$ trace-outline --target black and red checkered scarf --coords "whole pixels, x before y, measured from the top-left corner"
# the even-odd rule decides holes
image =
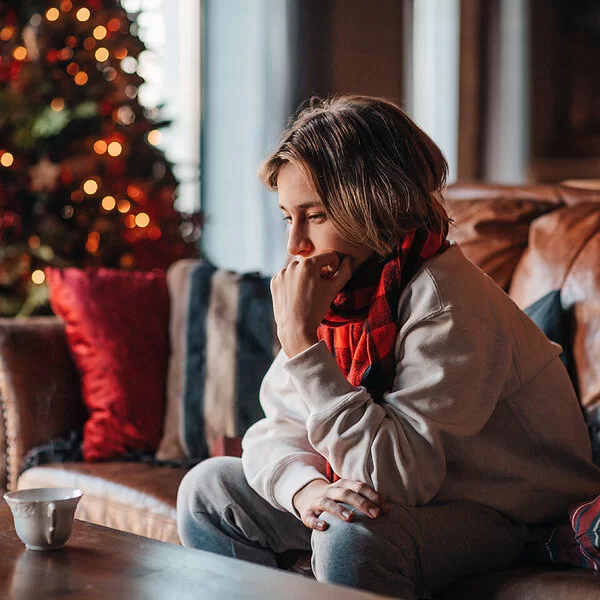
[[[381,402],[384,392],[391,390],[395,376],[396,364],[394,349],[399,327],[398,318],[398,303],[403,289],[426,260],[444,251],[449,245],[445,235],[421,228],[407,234],[390,254],[383,259],[375,255],[363,263],[336,297],[317,331],[318,338],[326,343],[347,380],[354,386],[364,386],[376,402]],[[331,481],[338,481],[338,477],[327,463],[327,475]]]

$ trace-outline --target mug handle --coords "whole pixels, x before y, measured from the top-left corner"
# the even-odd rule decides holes
[[[55,504],[51,501],[48,505],[47,513],[50,523],[46,536],[47,542],[50,546],[54,540],[54,534],[56,526],[56,511]]]

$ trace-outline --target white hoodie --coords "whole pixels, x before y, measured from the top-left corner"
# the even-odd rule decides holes
[[[250,428],[243,439],[243,468],[250,487],[275,507],[298,516],[291,501],[296,492],[313,479],[324,479],[326,459],[340,477],[364,481],[391,502],[412,506],[447,502],[462,497],[488,505],[515,520],[536,524],[565,516],[570,504],[600,494],[600,470],[591,463],[591,443],[569,376],[559,359],[560,347],[548,340],[535,325],[493,281],[465,258],[456,244],[424,264],[402,292],[399,303],[399,331],[395,346],[397,364],[394,385],[381,404],[375,403],[364,387],[350,386],[323,341],[289,360],[281,351],[263,380],[260,398],[266,417]]]

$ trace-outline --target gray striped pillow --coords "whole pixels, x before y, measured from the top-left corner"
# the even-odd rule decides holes
[[[255,422],[264,416],[257,397],[261,381],[279,348],[274,326],[269,279],[258,274],[240,274],[216,268],[207,261],[182,260],[173,265],[166,274],[171,298],[170,334],[171,350],[167,388],[167,405],[163,437],[156,454],[159,460],[200,461],[215,453],[215,445],[221,444],[223,438],[239,438]]]

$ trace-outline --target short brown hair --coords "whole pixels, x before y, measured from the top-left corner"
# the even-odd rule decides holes
[[[277,189],[277,177],[282,167],[289,162],[304,170],[324,206],[326,212],[341,236],[350,242],[368,247],[380,255],[387,255],[406,232],[424,226],[436,232],[445,232],[451,221],[443,205],[442,194],[447,175],[447,163],[439,148],[398,106],[384,99],[353,95],[326,99],[314,98],[291,120],[276,149],[260,167],[259,176],[266,187],[273,191]]]

